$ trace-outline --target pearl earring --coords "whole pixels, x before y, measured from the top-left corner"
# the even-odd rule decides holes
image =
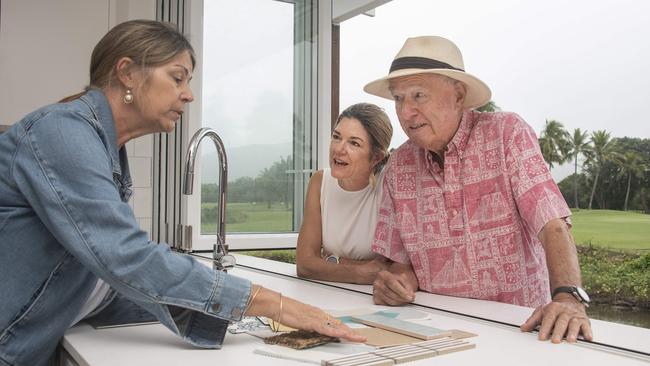
[[[131,91],[131,89],[127,89],[126,92],[126,93],[123,98],[123,102],[126,104],[131,104],[133,101],[133,95]]]

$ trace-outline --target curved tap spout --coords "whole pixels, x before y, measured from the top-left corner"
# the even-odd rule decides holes
[[[213,129],[207,128],[200,128],[194,135],[190,141],[187,153],[186,152],[183,186],[183,194],[190,195],[193,193],[194,169],[195,160],[200,144],[205,137],[209,137],[214,144],[216,148],[219,159],[220,180],[219,183],[219,201],[217,205],[219,211],[217,226],[217,243],[214,245],[213,254],[215,269],[224,270],[234,267],[235,258],[227,253],[227,247],[225,243],[226,194],[227,176],[227,158],[224,146],[221,139]],[[190,243],[189,248],[182,248],[190,253],[192,250]]]

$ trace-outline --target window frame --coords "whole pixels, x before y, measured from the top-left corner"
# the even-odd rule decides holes
[[[229,250],[274,249],[296,248],[299,227],[302,220],[302,210],[307,185],[312,172],[322,168],[328,164],[327,142],[331,133],[331,64],[332,4],[328,1],[306,0],[316,5],[317,17],[310,30],[315,33],[315,44],[309,44],[316,55],[311,61],[314,72],[311,79],[316,78],[316,82],[312,82],[310,100],[303,102],[311,106],[307,113],[317,112],[315,118],[311,117],[311,124],[305,127],[305,131],[309,131],[309,138],[312,146],[311,153],[315,168],[301,169],[304,179],[301,185],[294,190],[294,205],[297,209],[294,213],[294,224],[295,232],[273,233],[227,233],[226,240]],[[194,194],[181,196],[181,237],[191,240],[192,251],[211,251],[217,235],[204,235],[200,233],[201,212],[200,187],[195,186],[201,181],[200,161],[196,162]],[[202,73],[200,67],[194,71],[192,83],[195,101],[186,108],[187,123],[183,124],[183,153],[186,153],[190,138],[201,127],[202,95]],[[190,0],[188,11],[189,36],[195,50],[198,65],[202,65],[203,55],[202,51],[203,41],[203,0]],[[182,170],[176,174],[182,176]]]

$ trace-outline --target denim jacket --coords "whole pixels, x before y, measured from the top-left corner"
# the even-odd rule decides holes
[[[98,278],[102,279],[123,296],[154,315],[165,326],[191,343],[201,347],[220,348],[228,322],[241,319],[250,293],[250,281],[215,271],[188,256],[172,252],[167,245],[152,243],[140,228],[128,203],[131,182],[125,148],[118,149],[113,116],[105,95],[100,90],[92,90],[75,101],[47,106],[28,115],[0,136],[0,365],[40,365],[46,362],[93,289]]]

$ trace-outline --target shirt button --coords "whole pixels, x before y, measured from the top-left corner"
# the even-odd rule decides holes
[[[453,209],[452,212],[451,210],[452,216],[456,216],[458,214],[457,210]]]

